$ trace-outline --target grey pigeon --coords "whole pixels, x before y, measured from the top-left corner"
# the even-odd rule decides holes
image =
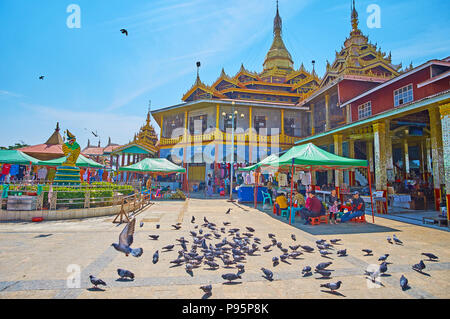
[[[327,255],[332,254],[332,253],[326,250],[319,250],[319,252],[322,256],[326,256]]]
[[[331,283],[321,284],[320,287],[324,287],[330,289],[332,291],[338,290],[342,284],[342,282],[340,281],[335,282],[337,283]]]
[[[293,241],[296,241],[296,236],[293,234],[292,233],[291,237]]]
[[[337,255],[341,257],[344,256],[348,255],[347,254],[347,250],[345,249],[341,250],[339,250],[337,251]]]
[[[255,232],[255,229],[251,227],[246,227],[247,230],[251,232]]]
[[[395,234],[394,233],[393,238],[394,242],[397,244],[403,244],[403,242],[399,239],[397,238]]]
[[[385,254],[381,256],[380,256],[378,260],[379,261],[385,261],[389,256],[389,254]]]
[[[159,258],[159,252],[158,250],[154,253],[153,257],[153,261],[152,259],[153,264],[156,264],[158,262]]]
[[[130,271],[123,269],[119,269],[121,268],[117,269],[117,272],[121,279],[126,278],[134,279],[135,275]]]
[[[158,223],[156,226],[156,229],[159,229],[160,227],[160,225]]]
[[[195,223],[195,218],[196,217],[192,216],[191,223]]]
[[[229,214],[231,210],[231,208],[229,208],[225,214]]]
[[[327,278],[331,276],[331,271],[321,270],[317,269],[316,268],[315,273],[318,273],[322,275],[322,277]]]
[[[368,249],[362,249],[362,251],[366,253],[366,256],[372,255],[372,250]]]
[[[336,243],[342,240],[340,239],[332,239],[329,241],[333,244],[337,244]]]
[[[400,279],[400,285],[403,291],[407,289],[408,287],[408,280],[403,274]]]
[[[232,223],[228,222],[223,222],[223,223],[224,226],[228,226]]]
[[[158,240],[159,236],[160,235],[149,235],[150,238],[154,240]]]
[[[267,269],[263,268],[260,269],[262,270],[264,274],[267,279],[272,280],[273,278],[273,272]]]
[[[163,249],[167,251],[169,251],[173,249],[174,247],[174,245],[169,245],[162,248]]]
[[[425,265],[422,259],[418,264],[413,265],[412,268],[413,269],[420,272],[427,267]]]
[[[294,246],[289,246],[290,249],[294,251],[296,251],[300,246],[301,245],[296,245]]]
[[[314,251],[314,248],[313,248],[309,246],[301,246],[301,248],[308,252],[310,252]]]
[[[387,237],[387,241],[391,244],[393,244],[391,237]]]
[[[304,273],[308,273],[312,271],[310,270],[312,270],[310,266],[305,266],[302,270],[303,275]]]
[[[133,218],[125,227],[119,236],[119,243],[113,243],[112,245],[117,251],[122,252],[127,256],[131,253],[133,257],[139,257],[143,254],[143,250],[144,249],[140,248],[133,249],[130,247],[133,242],[133,236],[135,229],[135,227],[136,219]]]
[[[90,282],[94,285],[94,288],[97,288],[98,285],[101,285],[106,286],[107,284],[102,280],[92,275],[90,275],[89,278],[90,278]]]
[[[144,222],[141,221],[140,223],[140,227],[141,229],[144,225]]]
[[[212,286],[210,285],[206,285],[208,286],[201,286],[200,289],[203,290],[204,293],[208,295],[211,295],[212,293]]]
[[[234,280],[241,279],[242,277],[238,274],[230,273],[226,273],[228,274],[223,274],[222,277],[224,279],[229,281],[227,282],[230,282]]]
[[[181,226],[179,225],[172,225],[170,226],[174,227],[175,230],[177,230],[181,229]]]
[[[429,260],[436,260],[440,258],[435,255],[431,253],[420,253],[423,255],[429,258]]]
[[[387,271],[387,264],[386,262],[382,262],[380,265],[380,273],[386,273]]]
[[[275,236],[274,234],[270,233],[268,235],[269,238],[273,239]]]
[[[316,270],[322,270],[326,268],[332,264],[332,262],[328,262],[324,263],[320,263],[316,266]]]

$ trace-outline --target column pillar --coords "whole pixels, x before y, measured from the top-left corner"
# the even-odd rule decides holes
[[[188,172],[187,160],[187,156],[188,136],[188,111],[185,111],[185,115],[184,132],[183,143],[184,141],[183,160],[183,166],[186,170],[187,172],[188,173],[184,175],[183,182],[183,190],[187,191],[187,185],[188,185],[186,177],[189,173]],[[190,143],[189,146],[190,148]]]
[[[325,114],[326,124],[325,131],[329,130],[330,128],[329,111],[329,96],[328,93],[325,97]]]
[[[248,141],[249,153],[249,160],[248,158],[249,163],[253,163],[253,138],[254,140],[253,134],[252,119],[253,121],[252,110],[252,106],[250,106],[249,109],[249,131],[248,137],[249,143]]]
[[[284,109],[281,109],[281,130],[280,134],[281,140],[280,142],[284,143],[284,137],[285,133],[284,126]]]
[[[385,124],[385,142],[386,150],[385,148],[386,156],[386,169],[389,170],[393,170],[394,168],[393,158],[392,153],[392,142],[390,134],[390,121],[386,119]]]
[[[377,191],[383,191],[383,196],[387,198],[387,187],[386,154],[386,128],[385,123],[373,123],[374,143],[374,152],[375,174],[375,186]],[[387,212],[387,200],[384,205]]]
[[[404,161],[405,175],[405,179],[408,179],[410,174],[409,157],[409,147],[407,139],[405,137],[404,144]]]
[[[311,135],[314,135],[315,134],[314,121],[314,103],[311,103],[311,107],[310,108],[311,110],[310,115],[311,131]]]
[[[337,155],[342,156],[343,154],[342,141],[343,143],[343,135],[339,134],[335,134],[334,136],[333,134],[334,144],[334,153]],[[343,184],[343,172],[339,170],[335,170],[335,181],[336,189],[338,194],[340,193],[339,191]]]
[[[439,210],[441,198],[441,185],[444,180],[444,174],[443,151],[443,144],[442,127],[439,108],[435,107],[436,108],[430,108],[429,111],[431,134],[431,139],[430,137],[431,145],[432,166],[433,174],[433,179],[435,199],[435,209]],[[443,108],[444,112],[445,114],[445,108]]]
[[[353,159],[355,158],[355,149],[354,145],[355,141],[354,139],[350,139],[349,142],[349,157]],[[350,171],[349,169],[349,182],[350,186],[355,186],[356,182],[355,181],[355,169],[351,169]]]
[[[214,140],[215,140],[215,159],[214,168],[215,174],[218,169],[219,155],[219,136],[220,126],[220,106],[218,103],[216,106],[216,125],[215,132],[216,132]]]
[[[440,106],[442,136],[443,152],[443,156],[444,170],[445,172],[444,177],[444,181],[446,194],[447,216],[447,220],[450,221],[450,103]]]
[[[374,181],[373,174],[374,176],[374,170],[373,153],[373,142],[371,141],[367,141],[366,144],[366,154],[372,176],[371,175],[371,180]]]

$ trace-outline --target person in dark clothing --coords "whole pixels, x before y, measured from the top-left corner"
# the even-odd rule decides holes
[[[324,211],[323,206],[319,199],[315,196],[315,191],[311,191],[307,193],[308,197],[305,204],[305,207],[301,208],[300,211],[300,215],[302,219],[306,220],[305,225],[309,224],[309,218],[312,217],[316,217],[320,216],[324,214]]]
[[[355,191],[353,195],[352,204],[352,208],[351,212],[348,212],[344,214],[341,218],[341,222],[345,222],[354,218],[363,216],[365,213],[365,203],[359,195],[359,192]]]
[[[337,196],[336,191],[334,188],[332,191],[331,189],[331,194],[329,199],[328,204],[330,214],[329,218],[331,223],[335,222],[336,218],[336,214],[339,210],[341,205],[340,206],[340,201],[338,197]]]

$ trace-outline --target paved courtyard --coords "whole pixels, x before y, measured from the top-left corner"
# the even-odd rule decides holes
[[[222,298],[256,299],[261,298],[386,298],[450,298],[450,232],[443,231],[381,218],[375,218],[375,224],[361,225],[357,224],[308,226],[297,224],[293,227],[267,213],[221,199],[191,199],[185,202],[159,202],[138,214],[133,248],[142,247],[145,253],[139,258],[128,257],[114,250],[110,243],[118,241],[119,234],[125,225],[112,224],[113,217],[38,223],[0,223],[0,298],[180,298],[201,299],[204,295],[199,286],[211,284],[213,288],[211,299]],[[183,236],[189,241],[188,250],[193,241],[189,231],[194,230],[191,217],[195,218],[200,230],[204,217],[222,228],[224,220],[231,223],[226,229],[241,228],[241,236],[246,225],[255,228],[255,236],[261,239],[260,251],[254,256],[248,256],[242,278],[233,284],[224,284],[221,274],[237,272],[235,268],[224,268],[221,261],[215,261],[221,266],[217,271],[203,265],[193,270],[193,277],[186,272],[184,266],[176,267],[170,261],[176,259],[181,246],[176,245],[172,252],[163,252],[161,248],[170,244],[177,244],[176,239]],[[267,233],[273,233],[284,247],[299,244],[314,247],[315,251],[311,253],[303,252],[299,259],[289,259],[273,268],[272,257],[282,255],[277,247],[266,253],[261,247],[271,243]],[[379,264],[378,257],[388,253],[388,272],[372,283],[365,278],[364,271],[372,264]],[[301,270],[308,265],[314,268],[318,263],[332,261],[330,279],[323,279],[317,274],[303,278]],[[335,245],[328,258],[320,256],[316,247],[315,240],[341,238],[340,245]],[[102,291],[93,290],[88,278],[90,274],[102,279],[109,285]],[[136,277],[134,281],[118,281],[117,268],[132,270]],[[335,295],[319,285],[342,280],[342,286]],[[75,277],[77,268],[81,271],[79,288],[68,287],[68,278]],[[403,292],[398,282],[403,273],[407,278],[411,288]],[[273,282],[262,277],[261,266],[274,271]],[[385,238],[395,234],[403,241],[403,245],[389,244]],[[421,274],[415,271],[410,266],[424,260],[426,267]],[[430,262],[421,252],[432,253],[440,257],[438,262]],[[336,250],[347,248],[348,257],[337,257]],[[160,254],[159,262],[153,265],[152,256],[157,249]],[[365,256],[361,249],[373,249],[373,256]],[[160,234],[159,241],[150,240],[148,234]],[[183,226],[179,231],[170,226],[179,222]],[[228,208],[232,208],[230,215],[224,214]],[[291,234],[295,234],[297,241],[291,240]],[[218,243],[222,238],[210,241]],[[138,227],[142,220],[145,226]]]

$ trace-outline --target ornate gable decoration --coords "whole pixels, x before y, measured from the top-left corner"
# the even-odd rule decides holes
[[[320,84],[321,88],[342,75],[351,75],[372,77],[388,80],[400,74],[401,64],[397,65],[392,64],[391,58],[391,54],[387,55],[378,48],[376,44],[374,45],[368,41],[368,37],[363,35],[361,31],[358,27],[358,14],[356,10],[354,0],[353,2],[351,20],[352,30],[349,37],[345,40],[344,45],[339,52],[335,52],[335,61],[331,64],[327,61],[326,73]]]

